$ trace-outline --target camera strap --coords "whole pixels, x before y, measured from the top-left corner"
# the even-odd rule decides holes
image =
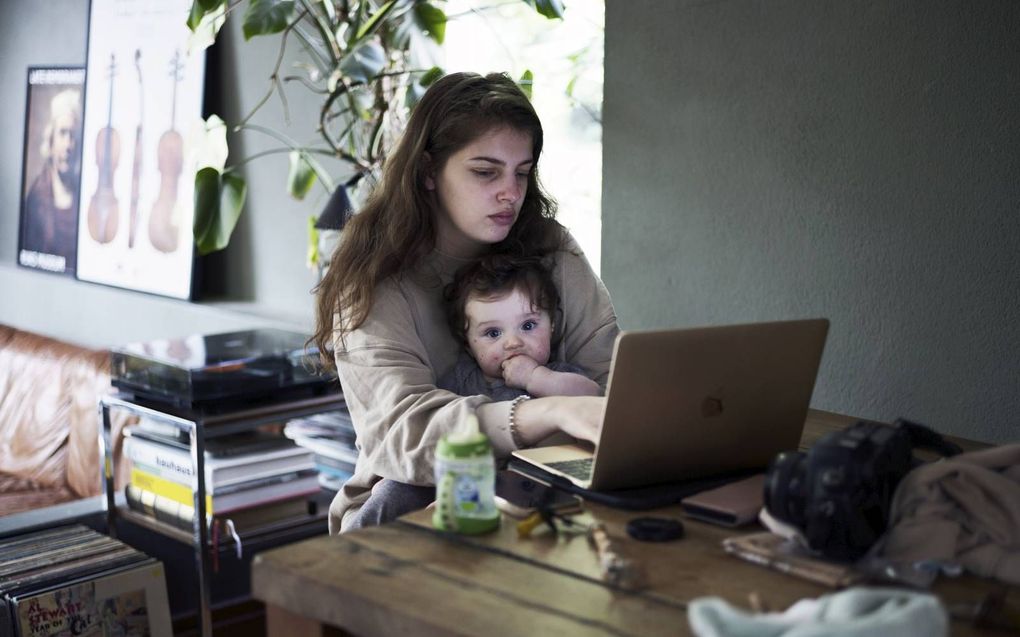
[[[894,422],[894,426],[905,432],[914,448],[929,449],[938,453],[945,457],[951,457],[962,453],[962,448],[946,439],[940,434],[929,427],[900,417]]]

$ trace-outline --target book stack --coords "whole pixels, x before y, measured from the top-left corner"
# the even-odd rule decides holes
[[[163,564],[124,544],[81,525],[71,525],[0,539],[0,637],[46,637],[60,635],[171,635],[171,622]]]
[[[336,491],[351,477],[354,471],[358,455],[355,431],[347,408],[342,408],[288,421],[284,429],[284,434],[300,446],[309,450],[313,453],[314,466],[319,473],[319,482],[322,487]]]
[[[230,531],[239,533],[279,522],[309,516],[308,497],[320,491],[312,453],[282,435],[254,430],[206,440],[204,463],[207,524],[215,531],[217,522],[230,524]],[[125,491],[128,506],[135,511],[185,530],[192,530],[194,517],[193,467],[189,442],[174,428],[166,429],[164,424],[142,419],[138,425],[126,429],[125,455],[131,462],[129,481]]]

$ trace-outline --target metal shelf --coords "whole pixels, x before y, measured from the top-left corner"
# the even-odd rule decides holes
[[[138,402],[123,393],[101,397],[99,408],[102,425],[99,440],[102,462],[103,497],[109,535],[116,537],[116,518],[120,516],[138,526],[193,547],[198,574],[201,635],[212,636],[211,599],[211,585],[212,577],[210,551],[198,548],[211,546],[206,518],[205,449],[206,439],[247,431],[260,426],[344,407],[342,394],[330,394],[258,405],[229,412],[203,413]],[[194,509],[196,513],[192,533],[115,504],[114,476],[111,440],[111,410],[122,410],[132,414],[171,424],[188,433],[193,474]],[[306,521],[295,525],[279,524],[245,534],[255,541],[302,528],[307,524],[322,524],[327,516],[324,511]]]

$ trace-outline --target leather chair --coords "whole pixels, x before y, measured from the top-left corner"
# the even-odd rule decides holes
[[[98,438],[100,424],[97,404],[100,396],[111,392],[108,351],[89,349],[0,324],[0,516],[100,494],[101,486]],[[128,418],[123,416],[113,422],[114,458],[120,460],[121,431]],[[124,484],[118,470],[118,484]]]

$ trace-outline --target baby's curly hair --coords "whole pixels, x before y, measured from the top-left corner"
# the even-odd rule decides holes
[[[550,272],[539,257],[518,257],[505,254],[489,254],[461,268],[456,274],[454,280],[443,290],[447,306],[447,318],[453,335],[462,345],[467,346],[467,318],[465,312],[467,303],[473,299],[497,299],[518,289],[525,293],[531,301],[533,307],[546,311],[554,322],[560,303],[560,298]]]

